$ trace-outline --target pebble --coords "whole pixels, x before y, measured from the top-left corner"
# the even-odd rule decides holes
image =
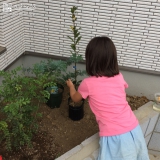
[[[56,147],[55,146],[54,142],[52,145],[52,148]]]
[[[90,116],[88,115],[85,117],[88,119],[90,119]]]
[[[35,141],[34,143],[33,141],[33,145],[36,145]]]
[[[35,155],[34,157],[33,155],[33,160],[37,160],[39,157],[39,155]]]
[[[160,160],[160,156],[150,155],[149,153],[150,160]]]
[[[127,102],[130,102],[130,98],[128,97],[126,97]]]
[[[47,117],[48,119],[52,119],[48,114]]]
[[[56,123],[52,122],[52,125],[56,125]]]

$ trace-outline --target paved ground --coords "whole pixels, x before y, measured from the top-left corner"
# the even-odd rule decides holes
[[[82,160],[96,160],[97,159],[99,150],[98,149],[92,153],[93,154],[88,157]],[[160,160],[160,155],[157,156],[150,154],[149,155],[150,160]]]
[[[150,155],[149,154],[150,160],[160,160],[160,156],[156,156]]]

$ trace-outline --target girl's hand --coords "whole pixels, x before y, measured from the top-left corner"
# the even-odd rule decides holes
[[[74,85],[70,79],[69,78],[66,82],[67,85],[70,89],[70,87],[74,87]]]
[[[82,100],[82,97],[80,93],[76,91],[75,87],[74,86],[74,85],[70,79],[69,78],[66,82],[68,87],[69,87],[70,93],[70,95],[73,101],[76,102],[80,102],[78,101]]]

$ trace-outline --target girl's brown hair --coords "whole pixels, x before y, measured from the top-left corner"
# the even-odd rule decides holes
[[[103,36],[105,37],[96,37],[92,39],[89,43],[86,48],[85,56],[86,60],[86,69],[87,73],[91,76],[101,77],[102,76],[112,77],[120,73],[119,72],[119,71],[117,59],[117,54],[116,49],[114,44],[110,38]]]

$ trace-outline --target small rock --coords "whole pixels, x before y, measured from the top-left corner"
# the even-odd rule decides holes
[[[37,143],[33,142],[33,146],[37,145],[35,144]]]
[[[52,119],[51,118],[48,114],[47,117],[48,119]]]
[[[87,114],[86,119],[90,119],[90,115],[88,115]]]
[[[55,125],[57,123],[52,122],[52,125]]]
[[[127,102],[130,102],[130,98],[128,97],[126,97]]]
[[[52,148],[56,147],[55,146],[54,142],[52,145]]]
[[[33,158],[33,160],[37,160],[39,157],[39,155],[34,155]]]

